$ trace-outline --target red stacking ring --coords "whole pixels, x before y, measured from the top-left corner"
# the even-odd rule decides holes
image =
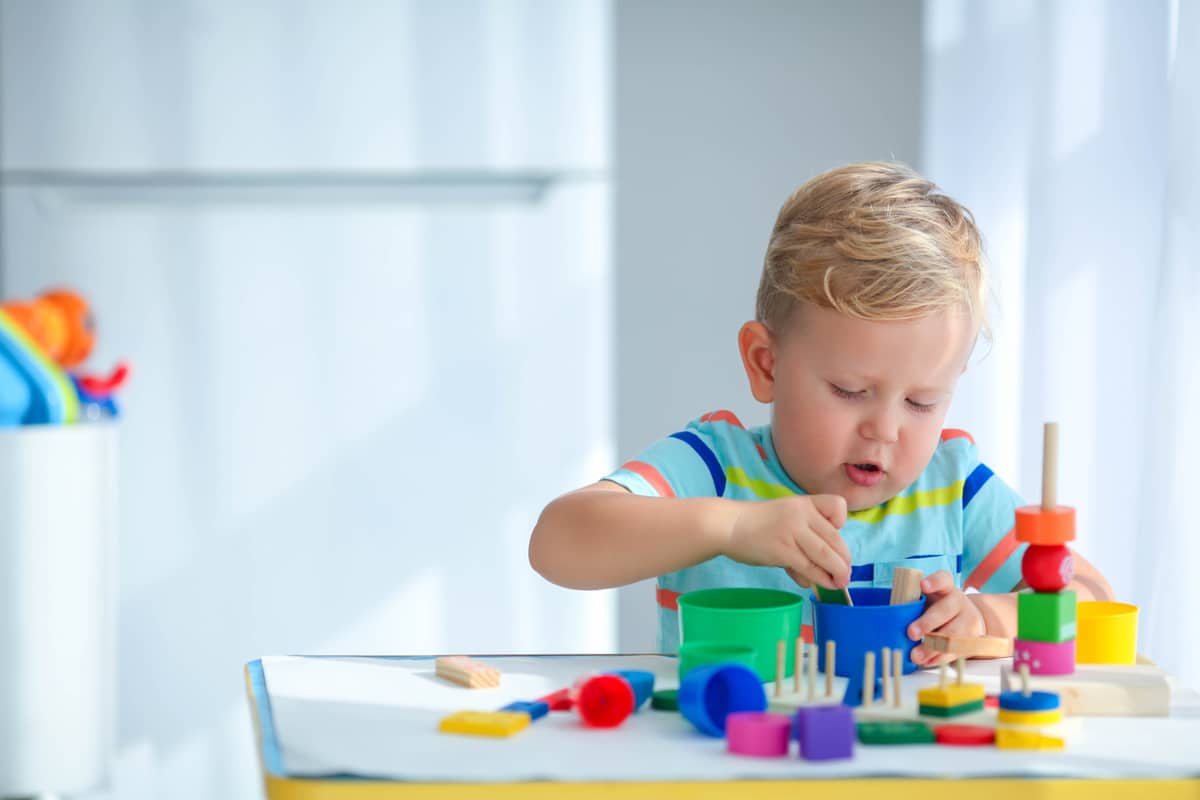
[[[955,746],[985,746],[993,744],[995,739],[995,729],[984,726],[962,725],[942,725],[935,728],[936,741],[940,744]]]

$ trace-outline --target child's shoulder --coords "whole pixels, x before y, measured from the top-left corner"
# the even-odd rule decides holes
[[[955,481],[964,479],[980,462],[978,451],[974,437],[966,430],[947,428],[942,431],[941,436],[924,474],[926,478],[938,483]]]
[[[734,412],[724,409],[706,413],[688,423],[684,433],[692,433],[705,439],[709,445],[720,451],[731,452],[750,450],[765,458],[767,457],[762,445],[767,426],[763,426],[747,428]]]

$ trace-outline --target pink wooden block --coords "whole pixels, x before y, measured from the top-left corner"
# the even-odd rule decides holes
[[[1075,663],[1075,639],[1059,643],[1014,639],[1013,660],[1014,670],[1018,670],[1022,664],[1028,664],[1030,675],[1069,675],[1074,673]]]
[[[761,712],[733,712],[726,717],[726,731],[728,751],[736,754],[766,757],[780,757],[788,755],[792,725],[791,717],[787,715]]]

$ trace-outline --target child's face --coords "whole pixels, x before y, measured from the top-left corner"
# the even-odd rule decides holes
[[[831,310],[805,305],[799,309],[780,337],[771,339],[764,355],[772,367],[768,402],[773,402],[773,443],[786,471],[806,492],[843,495],[851,511],[880,505],[912,484],[926,467],[936,447],[958,377],[963,372],[978,329],[966,313],[943,312],[915,321],[875,322],[853,319]]]

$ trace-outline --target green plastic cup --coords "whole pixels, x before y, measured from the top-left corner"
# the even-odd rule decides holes
[[[764,682],[775,681],[777,644],[785,640],[785,677],[794,671],[794,642],[800,634],[803,597],[799,594],[780,590],[756,588],[720,588],[688,592],[678,598],[682,643],[695,642],[721,643],[751,646],[755,652],[754,670]]]
[[[681,643],[678,654],[679,661],[678,676],[681,683],[685,675],[696,667],[715,664],[736,663],[742,664],[752,669],[757,669],[757,657],[755,648],[748,645],[696,640]]]

